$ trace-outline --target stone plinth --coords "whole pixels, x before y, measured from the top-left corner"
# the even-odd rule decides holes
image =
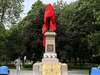
[[[50,66],[56,65],[60,66],[61,74],[62,75],[68,75],[68,68],[67,64],[64,64],[60,63],[58,59],[57,58],[57,53],[54,52],[56,52],[55,49],[55,37],[57,34],[53,31],[47,31],[47,33],[46,31],[44,35],[46,36],[45,50],[45,52],[43,56],[42,62],[36,63],[33,65],[33,72],[34,74],[32,75],[42,75],[42,71],[44,73],[42,69],[43,69],[43,65],[52,65]],[[49,69],[50,69],[50,68],[49,67]],[[47,72],[47,74],[48,74],[48,73]],[[59,72],[59,74],[60,74],[60,73]]]
[[[53,63],[55,64],[51,63],[53,64],[50,63],[48,64],[40,62],[41,63],[34,64],[33,67],[33,72],[34,74],[32,75],[44,75],[42,73],[43,65],[47,65],[51,64],[52,66],[55,65],[61,65],[60,69],[61,71],[61,75],[68,75],[68,68],[67,64],[59,63]]]
[[[46,31],[48,32],[45,32],[44,36],[45,34],[46,38],[45,49],[45,53],[55,53],[55,37],[57,34],[56,33],[51,31]]]

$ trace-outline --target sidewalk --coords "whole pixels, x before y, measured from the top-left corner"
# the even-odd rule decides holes
[[[68,71],[68,75],[89,75],[89,72],[87,71]],[[33,72],[31,71],[22,71],[21,69],[20,74],[21,75],[33,75]],[[14,69],[8,69],[10,70],[10,74],[7,75],[16,75],[16,70]]]
[[[20,74],[21,75],[33,75],[32,72],[33,71],[22,71],[21,69]],[[7,75],[16,75],[16,70],[14,69],[8,69],[10,70],[10,74]]]

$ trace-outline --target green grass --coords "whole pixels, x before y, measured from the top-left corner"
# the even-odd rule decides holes
[[[25,64],[25,68],[21,68],[21,70],[28,71],[32,71],[32,69],[31,64]],[[16,69],[16,66],[14,64],[9,63],[7,64],[8,66],[7,65],[8,69]],[[4,63],[0,63],[4,66],[6,65]]]
[[[90,71],[92,67],[97,66],[99,66],[100,64],[96,64],[88,63],[84,63],[86,64],[82,66],[82,67],[81,69],[80,63],[76,63],[78,64],[73,67],[70,67],[69,65],[68,70],[71,71]]]
[[[96,66],[100,66],[100,64],[95,64],[89,63],[85,63],[85,66],[84,64],[82,69],[79,63],[76,63],[78,64],[73,67],[68,66],[70,67],[68,67],[68,71],[90,71],[92,67]],[[31,64],[25,64],[25,68],[21,68],[21,70],[28,71],[32,71],[32,67]],[[17,68],[13,65],[15,64],[12,64],[8,63],[8,67],[7,65],[8,69],[15,69]],[[2,63],[2,65],[6,66],[5,65],[5,64]],[[69,63],[65,63],[68,65],[69,65]]]

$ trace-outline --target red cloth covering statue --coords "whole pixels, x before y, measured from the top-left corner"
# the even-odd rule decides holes
[[[46,42],[45,38],[44,33],[49,30],[50,31],[55,31],[56,30],[56,26],[55,22],[56,22],[55,18],[54,9],[51,4],[48,4],[48,6],[46,8],[44,16],[44,23],[45,23],[42,28],[43,40],[43,45],[45,48],[45,42]],[[50,16],[50,29],[48,29],[48,19]]]

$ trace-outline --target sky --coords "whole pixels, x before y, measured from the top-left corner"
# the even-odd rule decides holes
[[[32,3],[33,5],[36,1],[37,3],[37,0],[24,0],[23,6],[24,4],[24,10],[22,15],[21,13],[21,18],[23,19],[26,15],[27,17],[27,13],[30,9],[31,10]],[[55,1],[57,5],[57,0],[41,0],[39,0],[43,2],[43,4],[49,4],[49,3],[53,5],[53,4]],[[67,2],[67,4],[69,4],[74,1],[77,1],[75,0],[63,0],[63,2]],[[6,29],[10,29],[9,28],[5,26]],[[58,0],[59,1],[61,0]],[[25,14],[24,15],[24,13],[25,13]]]

